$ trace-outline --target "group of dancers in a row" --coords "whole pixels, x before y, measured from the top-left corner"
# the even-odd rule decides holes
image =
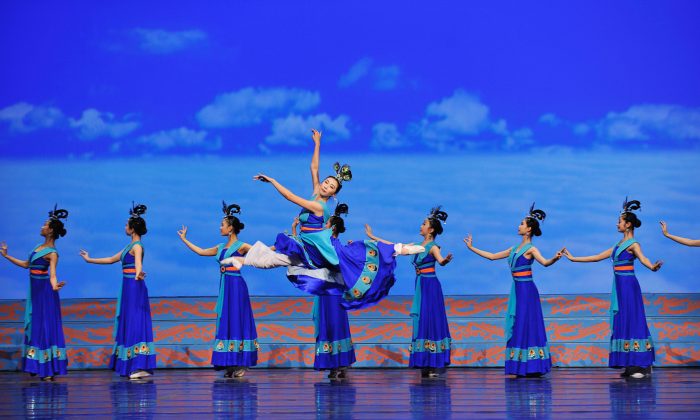
[[[343,215],[349,213],[347,204],[338,204],[332,212],[328,203],[352,177],[349,165],[334,164],[335,174],[320,180],[319,171],[321,133],[312,129],[314,149],[311,165],[313,192],[311,200],[300,197],[269,176],[259,174],[253,178],[271,184],[286,199],[303,208],[292,226],[291,234],[279,233],[272,247],[256,241],[252,246],[237,237],[245,225],[239,220],[240,206],[224,203],[220,232],[227,240],[215,246],[202,248],[189,241],[185,225],[177,233],[185,245],[198,255],[215,257],[220,267],[219,291],[216,306],[216,329],[211,364],[228,378],[243,377],[248,367],[257,365],[258,339],[247,286],[240,270],[245,265],[261,268],[286,267],[288,279],[297,287],[315,296],[313,311],[316,339],[314,369],[329,370],[329,379],[346,378],[346,369],[356,361],[347,313],[376,303],[388,294],[395,281],[396,258],[411,255],[416,270],[415,293],[410,313],[413,321],[409,366],[421,369],[422,377],[437,377],[450,363],[451,338],[441,285],[436,274],[436,265],[444,266],[452,260],[452,253],[444,256],[436,241],[448,216],[439,206],[433,209],[420,225],[421,244],[393,242],[377,237],[370,226],[364,226],[369,240],[342,241],[338,238],[345,230]],[[551,360],[538,290],[533,282],[532,265],[535,260],[544,266],[552,265],[563,256],[574,262],[593,262],[611,258],[614,272],[610,311],[611,336],[609,367],[624,368],[623,376],[642,378],[648,375],[655,358],[653,341],[647,325],[641,291],[633,268],[636,259],[652,271],[659,270],[663,262],[651,263],[634,237],[634,230],[642,225],[635,212],[641,208],[639,201],[625,201],[616,226],[623,238],[612,247],[596,255],[576,258],[565,247],[547,260],[532,243],[532,238],[541,235],[540,223],[547,215],[533,205],[518,227],[521,243],[499,252],[493,253],[476,248],[470,234],[463,240],[470,251],[490,260],[507,258],[513,281],[507,308],[506,327],[505,373],[518,376],[542,376],[551,370]],[[27,260],[11,257],[4,242],[0,247],[0,253],[11,262],[31,271],[24,323],[23,370],[46,380],[67,373],[67,360],[58,291],[65,284],[57,280],[58,255],[54,242],[67,233],[63,222],[69,212],[55,207],[40,230],[45,242],[33,248]],[[144,215],[147,207],[140,204],[131,208],[125,231],[132,239],[125,248],[111,257],[93,258],[83,249],[80,254],[86,262],[97,264],[121,263],[123,277],[116,307],[113,335],[114,344],[109,366],[121,375],[134,380],[150,376],[156,367],[156,351],[153,338],[150,307],[143,266],[145,251],[141,238],[147,231]],[[700,246],[700,240],[692,240],[668,234],[665,223],[661,222],[664,235],[684,245]]]

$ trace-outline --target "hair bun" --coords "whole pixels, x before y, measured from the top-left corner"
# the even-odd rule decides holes
[[[446,212],[441,210],[443,206],[439,205],[433,208],[432,208],[428,217],[430,219],[435,219],[444,222],[446,222],[448,215]]]
[[[225,201],[222,200],[222,210],[225,216],[233,216],[237,214],[240,214],[240,206],[236,204],[233,204],[227,205]]]
[[[339,217],[341,217],[341,215],[345,215],[349,214],[349,207],[347,204],[343,203],[339,203],[336,207],[334,212],[334,216]]]
[[[50,211],[49,212],[49,218],[58,220],[61,219],[67,219],[68,215],[69,214],[67,210],[63,209],[59,209],[57,208],[57,204],[55,204],[54,209]]]
[[[134,205],[134,203],[132,200],[132,207],[129,212],[131,218],[137,218],[146,213],[147,209],[147,206],[142,204]]]

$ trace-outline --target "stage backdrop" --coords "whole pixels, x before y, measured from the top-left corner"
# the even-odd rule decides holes
[[[343,240],[364,238],[364,223],[370,223],[378,236],[397,241],[421,241],[417,230],[431,207],[441,204],[450,216],[437,243],[455,259],[437,272],[447,295],[507,294],[511,281],[506,263],[487,261],[467,251],[461,239],[472,232],[475,246],[497,252],[519,242],[516,228],[534,200],[548,216],[535,243],[547,257],[566,245],[574,255],[598,254],[620,239],[615,226],[625,196],[642,201],[641,226],[635,234],[649,258],[666,261],[659,273],[638,269],[642,291],[654,293],[699,292],[700,251],[675,244],[662,236],[657,222],[666,219],[672,232],[700,239],[700,77],[699,2],[571,2],[555,5],[456,2],[424,6],[397,1],[339,4],[314,0],[306,2],[210,2],[205,5],[175,6],[170,2],[119,2],[118,6],[45,1],[40,8],[26,2],[2,2],[0,10],[0,160],[0,241],[6,241],[11,255],[24,258],[41,239],[38,231],[55,203],[70,211],[66,237],[59,239],[59,278],[68,284],[61,292],[63,298],[115,298],[121,279],[119,267],[86,265],[77,254],[82,247],[96,257],[115,255],[129,242],[123,230],[132,201],[148,205],[145,268],[151,296],[210,296],[217,293],[219,275],[215,261],[193,255],[180,241],[175,231],[186,224],[191,241],[206,247],[220,243],[221,200],[242,205],[242,241],[271,243],[277,233],[287,230],[300,209],[283,200],[270,185],[252,181],[253,175],[263,171],[305,198],[310,195],[311,128],[323,130],[321,176],[329,175],[334,161],[351,164],[354,176],[337,197],[351,207]],[[577,265],[562,260],[550,268],[535,267],[535,279],[542,294],[607,293],[610,289],[610,262]],[[301,296],[278,271],[245,271],[251,293],[260,296]],[[24,299],[28,273],[0,259],[0,298]],[[393,295],[412,295],[414,274],[408,259],[399,262]]]
[[[542,295],[542,305],[554,367],[607,366],[609,337],[608,315],[609,295]],[[215,330],[215,297],[157,297],[151,299],[158,367],[209,367]],[[312,367],[314,355],[314,328],[311,316],[313,299],[306,297],[281,297],[268,296],[252,298],[260,348],[259,367]],[[445,300],[452,338],[452,365],[460,367],[494,367],[504,365],[504,319],[508,296],[498,295],[471,295],[467,296],[447,296]],[[356,367],[404,367],[408,365],[408,346],[411,339],[410,296],[393,296],[370,308],[350,313],[351,331],[357,357]],[[644,298],[648,322],[656,350],[656,366],[700,366],[700,294],[646,294]],[[112,349],[114,299],[68,299],[63,302],[63,316],[70,367],[74,369],[93,368],[106,369]],[[0,304],[0,370],[16,370],[19,366],[22,339],[23,301],[3,300]]]

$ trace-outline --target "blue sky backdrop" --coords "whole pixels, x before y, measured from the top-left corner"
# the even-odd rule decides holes
[[[38,240],[38,228],[55,201],[71,210],[67,237],[60,240],[62,277],[70,282],[63,296],[113,296],[118,289],[119,269],[85,265],[76,254],[81,245],[97,256],[113,254],[127,242],[121,231],[132,199],[148,204],[147,266],[152,294],[215,294],[217,278],[215,263],[189,254],[174,233],[182,222],[192,227],[192,239],[205,245],[217,243],[220,199],[241,203],[246,227],[241,239],[270,241],[288,226],[297,211],[265,186],[248,181],[255,172],[266,171],[305,195],[308,191],[309,128],[316,127],[324,132],[322,165],[328,173],[335,159],[352,164],[355,177],[339,197],[350,205],[348,238],[360,238],[362,224],[370,220],[380,235],[403,240],[417,240],[416,229],[430,206],[443,203],[450,216],[442,244],[456,255],[455,262],[439,271],[447,293],[506,293],[509,279],[505,265],[481,259],[465,250],[460,240],[468,231],[476,234],[476,244],[495,251],[516,243],[515,227],[534,199],[549,215],[538,243],[547,255],[564,243],[576,254],[599,251],[618,239],[613,223],[625,194],[643,201],[641,240],[651,257],[661,256],[668,264],[658,273],[642,274],[644,291],[697,291],[698,250],[683,248],[659,236],[657,220],[667,218],[673,231],[698,237],[700,138],[700,34],[698,2],[452,2],[356,2],[349,6],[315,1],[281,2],[211,2],[206,5],[174,6],[169,2],[121,2],[112,6],[85,2],[4,3],[0,12],[0,151],[3,192],[0,238],[8,241],[12,255],[25,255]],[[599,292],[609,290],[609,264],[575,265],[565,262],[536,272],[542,292]],[[253,294],[295,294],[280,271],[247,271]],[[5,263],[0,266],[1,296],[22,297],[27,274]],[[412,293],[411,264],[402,261],[395,293]]]

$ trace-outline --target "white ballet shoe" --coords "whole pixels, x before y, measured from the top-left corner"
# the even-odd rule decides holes
[[[417,254],[421,253],[425,251],[425,247],[420,245],[406,244],[396,243],[394,245],[395,255],[410,255]]]
[[[238,269],[240,269],[243,265],[239,259],[241,257],[231,257],[223,259],[219,262],[221,266],[227,265],[231,265]]]
[[[129,379],[138,379],[150,376],[152,375],[149,372],[141,370],[142,371],[137,371],[129,375]]]

